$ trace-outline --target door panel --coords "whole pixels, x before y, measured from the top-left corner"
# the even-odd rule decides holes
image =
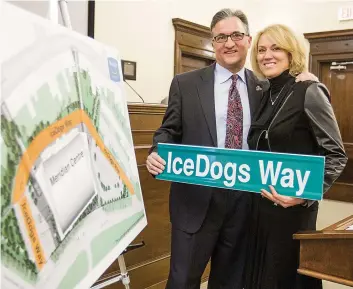
[[[211,60],[204,58],[193,56],[186,54],[182,54],[181,64],[182,66],[182,72],[186,72],[202,68],[212,64],[213,60]]]
[[[323,76],[322,81],[328,88],[331,94],[331,99],[333,108],[335,112],[336,116],[344,142],[353,144],[353,65],[347,65],[347,70],[330,70],[331,63],[326,63],[322,65],[321,75]]]
[[[330,92],[331,96],[331,101],[340,130],[345,149],[349,159],[345,169],[332,188],[327,194],[333,195],[336,193],[340,192],[340,195],[344,190],[344,194],[349,195],[353,202],[353,83],[353,65],[346,65],[347,69],[338,70],[330,69],[331,65],[330,61],[325,63],[321,63],[319,74],[321,77],[321,81],[326,85]],[[346,62],[353,61],[353,59],[348,59],[344,60],[340,59],[339,62]]]

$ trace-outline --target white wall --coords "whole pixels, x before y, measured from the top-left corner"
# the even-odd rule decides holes
[[[137,80],[128,82],[142,95],[146,102],[159,103],[168,94],[170,82],[173,76],[174,54],[174,28],[172,24],[172,18],[180,18],[208,26],[214,13],[223,8],[228,7],[243,10],[248,16],[252,35],[270,23],[280,23],[287,24],[299,33],[353,28],[353,21],[339,22],[337,16],[339,7],[343,5],[352,5],[353,1],[334,1],[266,0],[237,0],[157,0],[131,1],[96,1],[95,39],[118,48],[123,59],[137,62]],[[126,86],[129,101],[139,101],[130,88]]]
[[[325,200],[320,203],[317,225],[317,229],[320,230],[341,220],[349,216],[353,215],[353,203],[348,203],[333,201]],[[352,287],[350,287],[334,283],[324,281],[324,289],[347,289]]]
[[[88,21],[88,4],[87,0],[74,1],[70,0],[66,2],[70,18],[72,29],[84,35],[87,35]],[[8,0],[8,2],[17,6],[21,8],[46,18],[48,18],[49,0],[35,1],[29,1],[31,0],[24,1],[20,1]],[[58,17],[58,23],[63,24],[62,18],[60,12],[59,8]],[[56,2],[59,3],[59,1]]]
[[[325,228],[349,216],[353,215],[353,203],[348,203],[335,201],[325,200],[320,203],[317,225],[317,229],[320,230]]]

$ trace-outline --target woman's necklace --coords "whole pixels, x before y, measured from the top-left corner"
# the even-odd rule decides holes
[[[270,99],[272,106],[273,106],[276,101],[281,93],[285,86],[284,85],[274,100],[272,100],[272,90],[270,90]]]

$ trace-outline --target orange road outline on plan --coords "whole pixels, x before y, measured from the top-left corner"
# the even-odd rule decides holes
[[[24,196],[21,200],[19,205],[20,205],[21,212],[24,219],[25,226],[31,243],[32,249],[38,269],[41,270],[45,263],[45,256],[39,238],[38,233],[35,226],[35,222],[26,196]]]
[[[30,170],[42,151],[55,140],[68,132],[77,125],[84,123],[97,145],[108,160],[127,187],[130,193],[134,194],[133,185],[119,165],[113,157],[109,150],[104,144],[102,140],[88,115],[83,110],[79,109],[67,116],[57,121],[48,127],[42,130],[34,139],[23,154],[17,170],[12,198],[12,203],[14,204],[19,203],[22,214],[25,220],[26,228],[31,241],[32,248],[38,268],[41,269],[45,261],[45,257],[38,236],[31,210],[26,197],[24,194],[29,178]]]

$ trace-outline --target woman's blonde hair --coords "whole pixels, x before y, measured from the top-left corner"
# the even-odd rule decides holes
[[[265,35],[271,38],[276,44],[280,48],[285,51],[289,54],[289,72],[293,77],[307,70],[307,60],[306,51],[302,40],[288,27],[284,25],[280,24],[276,24],[267,27],[261,31],[257,33],[257,34],[253,41],[253,45],[251,51],[251,62],[252,68],[255,74],[260,77],[265,77],[261,71],[259,65],[257,61],[258,47],[258,43],[261,36]]]

